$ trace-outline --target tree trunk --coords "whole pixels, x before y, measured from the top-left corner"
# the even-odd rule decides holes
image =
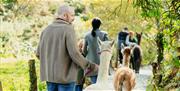
[[[161,62],[163,59],[164,55],[164,51],[163,38],[164,38],[163,29],[160,28],[160,24],[159,19],[156,19],[157,27],[158,32],[156,38],[157,52],[157,66],[152,69],[156,72],[155,73],[154,77],[156,85],[157,86],[159,87],[161,82],[162,82],[161,66]]]
[[[33,59],[29,60],[28,65],[29,63],[29,69],[30,83],[30,91],[37,91],[37,78],[36,74],[35,61],[36,60]]]

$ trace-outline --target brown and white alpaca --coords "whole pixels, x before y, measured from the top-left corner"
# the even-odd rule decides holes
[[[109,90],[108,86],[109,88],[108,77],[109,79],[108,74],[109,67],[111,56],[112,58],[112,49],[114,42],[115,41],[105,41],[100,43],[101,45],[100,59],[100,63],[99,68],[97,82],[95,84],[91,84],[91,85],[85,88],[86,89],[82,91],[98,91]]]
[[[117,70],[114,77],[114,85],[115,91],[122,91],[122,85],[124,85],[124,86],[126,90],[126,91],[130,91],[134,88],[135,84],[135,74],[132,69],[129,68],[130,58],[131,52],[131,48],[129,47],[125,47],[122,49],[123,59],[123,66],[117,69]]]

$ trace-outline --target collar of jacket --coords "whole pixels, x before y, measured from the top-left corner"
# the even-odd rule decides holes
[[[96,28],[96,31],[100,31],[99,27],[97,30]]]
[[[55,19],[54,23],[61,23],[68,24],[72,24],[62,19],[58,18],[56,19]]]

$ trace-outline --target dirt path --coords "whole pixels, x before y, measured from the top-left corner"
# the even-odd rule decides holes
[[[146,67],[141,67],[140,69],[140,73],[138,74],[136,74],[136,85],[134,89],[132,90],[135,91],[146,91],[146,86],[147,88],[148,81],[152,76],[152,67],[150,66],[144,66]],[[108,87],[107,88],[109,89],[105,90],[102,91],[114,91],[113,83],[114,71],[113,73],[111,69],[111,73],[112,75],[110,77],[108,82],[110,83]],[[94,91],[98,91],[100,90],[96,90]]]
[[[147,88],[148,81],[152,76],[152,67],[150,66],[144,66],[146,67],[141,67],[140,72],[140,74],[136,74],[136,85],[134,89],[132,90],[135,91],[146,91],[146,86]]]
[[[152,67],[150,66],[144,66],[146,67],[141,67],[140,69],[140,73],[138,74],[136,74],[136,85],[134,89],[131,91],[146,91],[146,86],[147,88],[148,81],[152,76]],[[114,91],[113,80],[114,74],[114,70],[113,72],[111,68],[111,75],[108,80],[108,86],[103,90],[92,90],[95,91]]]

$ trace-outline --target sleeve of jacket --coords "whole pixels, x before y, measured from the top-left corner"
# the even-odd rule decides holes
[[[130,37],[129,34],[126,38],[125,43],[127,45],[131,44],[130,43],[129,38]]]
[[[66,37],[66,46],[69,54],[73,62],[74,62],[83,69],[86,69],[88,67],[89,63],[89,61],[84,58],[79,51],[77,47],[76,40],[75,32],[73,28],[74,27],[69,26],[67,30]]]
[[[43,31],[40,36],[40,38],[38,46],[36,52],[36,56],[39,60],[40,56],[40,48],[42,39],[43,33]]]
[[[137,45],[138,43],[138,41],[136,37],[135,36],[134,40]]]
[[[130,46],[133,45],[137,44],[129,41],[130,37],[129,35],[127,36],[125,41],[126,45]]]
[[[86,58],[86,56],[88,52],[88,43],[87,39],[88,40],[86,35],[83,48],[83,54]]]

